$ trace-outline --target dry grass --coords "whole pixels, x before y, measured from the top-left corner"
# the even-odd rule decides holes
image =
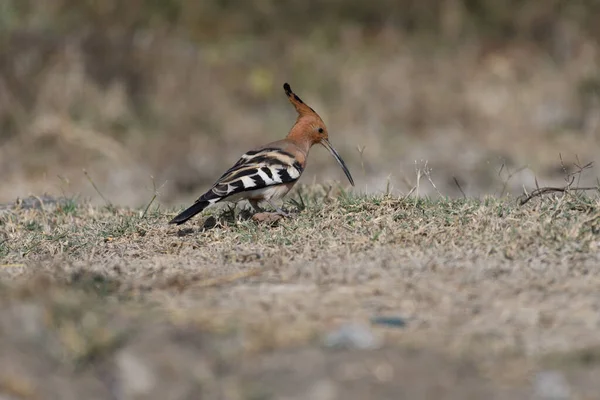
[[[448,398],[464,398],[469,393],[495,393],[502,399],[527,394],[532,373],[549,365],[563,370],[581,384],[577,390],[584,394],[596,384],[586,378],[598,365],[581,354],[595,354],[599,319],[595,294],[600,278],[597,269],[600,251],[600,201],[597,194],[586,196],[574,192],[535,199],[520,208],[514,198],[442,199],[384,196],[353,196],[340,188],[304,187],[295,193],[295,203],[305,205],[293,218],[281,220],[276,226],[257,225],[242,211],[210,209],[186,228],[165,225],[172,212],[137,209],[99,207],[68,200],[39,209],[7,209],[0,216],[3,285],[4,355],[26,359],[28,370],[17,372],[20,380],[66,379],[82,367],[83,380],[70,390],[130,390],[141,377],[127,374],[158,374],[174,362],[179,366],[159,381],[170,387],[181,384],[182,391],[201,392],[210,397],[230,389],[229,398],[249,398],[257,392],[274,399],[292,388],[301,392],[322,384],[339,394],[346,393],[344,378],[364,389],[367,380],[384,393],[397,393],[398,386],[384,376],[409,371],[416,377],[407,381],[415,396],[433,391],[428,376],[432,363],[439,364]],[[374,317],[403,317],[406,327],[371,325],[384,342],[385,353],[322,350],[323,335],[343,323],[354,321],[369,325]],[[343,378],[331,369],[354,364],[366,356],[382,368],[383,377]],[[37,387],[66,393],[49,382]],[[290,356],[298,361],[280,371]],[[189,358],[203,354],[207,362]],[[198,368],[198,376],[183,371]],[[460,390],[449,383],[463,381]],[[24,384],[34,397],[37,389]],[[47,370],[53,362],[61,368]],[[149,348],[161,348],[156,356]],[[402,363],[408,357],[411,367]]]
[[[597,187],[600,123],[600,55],[597,1],[377,0],[260,2],[207,0],[116,1],[8,0],[0,4],[0,204],[30,195],[51,194],[0,208],[0,397],[32,399],[175,399],[184,398],[257,399],[308,398],[312,400],[383,398],[531,398],[536,373],[555,368],[566,377],[575,398],[597,398],[599,304],[600,202],[597,190],[577,191],[574,186]],[[285,80],[324,117],[334,142],[358,182],[355,190],[314,184],[344,177],[326,152],[314,149],[300,187],[287,205],[296,214],[273,225],[256,225],[243,210],[211,209],[185,227],[166,226],[175,206],[193,200],[247,149],[284,136],[296,118],[280,88]],[[324,346],[324,336],[349,321],[362,324],[382,340],[378,350],[334,350]],[[520,207],[516,196],[525,189],[536,196]],[[539,186],[569,187],[560,193],[537,190]]]
[[[534,174],[549,183],[561,177],[558,153],[572,162],[578,154],[582,160],[598,162],[600,55],[596,23],[588,23],[597,6],[595,1],[545,4],[519,1],[374,1],[365,10],[365,2],[293,1],[283,8],[268,0],[257,10],[242,1],[231,2],[231,8],[219,8],[220,1],[117,2],[48,1],[46,8],[16,5],[29,2],[7,1],[6,20],[0,33],[3,61],[0,65],[0,201],[7,202],[18,196],[43,193],[96,196],[82,170],[86,169],[104,193],[116,204],[140,207],[152,191],[151,175],[162,189],[162,202],[172,205],[191,200],[247,149],[284,136],[296,118],[280,87],[286,80],[325,118],[333,140],[357,177],[359,191],[371,194],[384,190],[389,180],[397,193],[413,186],[414,166],[428,160],[443,195],[461,197],[452,177],[458,178],[468,196],[491,194],[498,188],[497,173],[503,164],[513,170],[527,166],[510,181],[509,192],[518,193],[523,183],[532,187]],[[304,183],[343,177],[325,152],[316,150],[311,156]],[[421,194],[435,194],[433,187],[424,184]],[[307,10],[319,9],[318,17]]]

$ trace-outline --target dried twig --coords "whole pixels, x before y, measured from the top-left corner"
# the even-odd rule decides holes
[[[411,194],[416,190],[416,186],[413,186],[407,194],[403,196],[403,200],[409,197],[410,197]]]
[[[83,171],[83,172],[86,177],[96,191],[104,201],[108,207],[112,207],[112,203],[104,196],[97,186],[88,173],[84,168]]]
[[[388,197],[391,193],[391,177],[389,174],[386,180],[386,187],[385,196]]]
[[[358,145],[357,148],[358,153],[359,153],[361,165],[363,173],[364,174],[366,175],[366,171],[364,161],[364,151],[366,150],[366,146],[362,146]]]
[[[589,162],[582,166],[578,156],[576,155],[577,162],[572,164],[578,169],[573,172],[569,172],[564,163],[561,152],[559,156],[561,168],[565,174],[565,182],[569,182],[572,177],[578,175],[578,183],[579,185],[579,180],[584,170],[589,169],[593,167],[593,162]]]
[[[150,176],[153,186],[153,195],[151,199],[144,210],[141,216],[141,219],[144,219],[150,207],[159,195],[159,190],[163,188],[166,183],[166,180],[157,190],[155,180],[153,176]]]
[[[582,166],[578,156],[576,156],[577,162],[573,164],[577,169],[575,172],[569,172],[563,160],[561,152],[559,156],[561,168],[565,174],[565,181],[568,183],[563,187],[541,187],[540,189],[536,176],[535,181],[536,189],[529,194],[526,192],[518,198],[518,204],[523,205],[535,197],[539,197],[546,194],[559,192],[562,193],[568,193],[571,191],[593,191],[595,190],[600,192],[600,180],[598,186],[594,187],[579,187],[582,172],[593,167],[593,161]],[[577,186],[573,187],[573,186],[577,178]]]
[[[422,172],[419,167],[418,169],[417,162],[415,159],[415,170],[417,178],[416,185],[416,197],[418,198],[420,195],[420,181],[422,174]]]
[[[512,177],[529,167],[527,165],[523,166],[512,172],[511,173],[507,166],[506,166],[504,162],[501,166],[500,170],[498,172],[498,176],[501,177],[501,173],[505,168],[508,174],[507,179],[503,180],[503,184],[501,192],[499,197],[502,197],[505,193],[508,186],[509,181],[513,178]]]
[[[576,157],[577,161],[578,162],[573,164],[578,168],[578,171],[574,173],[577,174],[577,186],[579,186],[581,178],[582,175],[584,170],[592,168],[593,164],[593,162],[589,162],[581,167],[580,163],[581,164],[577,155]]]
[[[465,193],[460,184],[455,176],[453,176],[453,179],[456,185],[460,191],[464,199],[468,198],[467,197]]]
[[[518,198],[518,204],[523,205],[525,204],[535,197],[541,196],[545,194],[559,192],[563,193],[567,193],[572,190],[577,191],[586,191],[595,190],[600,191],[600,186],[596,187],[571,187],[575,180],[575,176],[571,176],[571,180],[563,187],[541,187],[537,186],[537,178],[536,181],[536,189],[530,193],[523,195]]]
[[[423,167],[423,171],[428,180],[440,197],[444,197],[438,189],[431,177],[431,172],[432,170],[433,169],[428,166],[428,161],[426,160]]]
[[[559,192],[567,193],[571,190],[580,191],[586,191],[595,190],[600,191],[599,187],[576,187],[572,188],[566,187],[543,187],[533,191],[528,195],[524,197],[523,196],[519,197],[518,202],[519,205],[523,205],[535,197],[538,197],[548,193]]]

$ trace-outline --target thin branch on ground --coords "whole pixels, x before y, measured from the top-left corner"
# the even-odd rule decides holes
[[[574,187],[572,186],[575,181],[576,177],[574,176],[578,173],[570,173],[570,181],[563,187],[539,187],[536,177],[535,181],[536,185],[536,189],[530,193],[526,193],[517,199],[519,205],[524,205],[532,199],[536,197],[540,197],[546,194],[553,193],[568,193],[571,191],[600,191],[600,186],[592,187]],[[587,165],[582,168],[580,167],[579,174],[585,168],[589,168]],[[562,157],[561,159],[561,165],[562,163]]]
[[[518,204],[523,205],[525,204],[535,197],[539,197],[546,194],[558,192],[567,193],[571,191],[600,191],[600,187],[571,187],[568,185],[564,187],[545,187],[539,188],[533,191],[529,194],[525,196],[520,196],[518,199]]]
[[[540,197],[547,194],[554,193],[563,193],[567,194],[574,190],[576,194],[579,190],[581,192],[588,191],[600,191],[600,181],[597,187],[580,187],[581,177],[582,173],[586,170],[592,168],[594,162],[589,162],[583,166],[577,155],[576,157],[577,161],[573,164],[576,168],[576,170],[572,172],[569,171],[564,162],[561,153],[559,153],[560,164],[565,176],[566,185],[562,187],[540,187],[538,183],[537,177],[535,177],[535,183],[536,189],[529,194],[524,186],[524,194],[518,197],[517,201],[519,205],[524,205],[532,199],[536,197]],[[577,185],[573,187],[573,185],[577,180]]]

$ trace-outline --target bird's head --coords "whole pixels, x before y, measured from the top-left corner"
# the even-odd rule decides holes
[[[354,181],[345,163],[337,152],[330,143],[327,128],[320,116],[309,106],[300,99],[292,90],[288,83],[284,83],[283,88],[289,100],[299,114],[295,124],[289,133],[288,138],[302,143],[306,143],[309,147],[315,144],[320,144],[327,148],[339,164],[343,170],[351,184],[354,186]]]

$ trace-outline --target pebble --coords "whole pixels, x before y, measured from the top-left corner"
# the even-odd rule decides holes
[[[374,317],[371,319],[371,323],[377,325],[383,325],[391,327],[402,328],[406,326],[407,322],[404,318],[400,317],[394,317],[380,316],[378,317]]]
[[[566,400],[570,398],[571,394],[571,389],[565,377],[561,372],[548,370],[540,372],[535,376],[533,385],[534,389],[534,399],[539,400]]]
[[[342,325],[342,326],[326,335],[324,342],[326,347],[335,348],[371,349],[376,349],[381,347],[381,342],[374,334],[368,325],[355,323],[350,323]]]
[[[144,397],[150,395],[155,386],[156,378],[152,370],[140,359],[132,353],[124,349],[118,354],[116,359],[118,371],[121,378],[121,386],[122,393],[126,398],[133,397]]]
[[[310,389],[309,388],[308,398],[312,400],[333,400],[337,399],[339,394],[336,385],[330,380],[321,380],[314,383]]]

